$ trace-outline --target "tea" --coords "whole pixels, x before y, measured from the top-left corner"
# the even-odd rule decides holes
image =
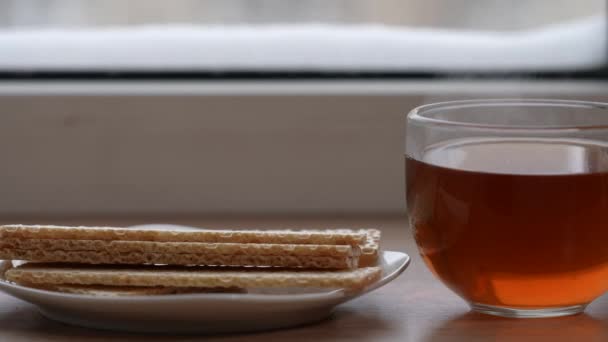
[[[457,293],[470,302],[506,307],[537,308],[557,307],[588,303],[608,289],[608,144],[588,140],[462,139],[427,148],[417,160],[406,156],[407,198],[410,220],[421,255],[432,271]]]

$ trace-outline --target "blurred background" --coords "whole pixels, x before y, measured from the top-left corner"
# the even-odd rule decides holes
[[[360,1],[233,0],[227,1],[203,0],[153,1],[133,0],[127,1],[37,0],[7,1],[0,3],[0,43],[4,48],[0,58],[0,70],[5,76],[48,72],[113,73],[110,77],[141,72],[178,72],[182,77],[194,73],[224,77],[238,73],[265,78],[257,73],[290,74],[326,76],[365,75],[402,76],[462,73],[567,73],[606,69],[606,3],[602,0],[565,1],[536,0],[515,2],[458,0]]]
[[[543,0],[511,1],[441,0],[315,1],[284,0],[164,1],[5,0],[0,2],[0,154],[3,165],[0,170],[0,219],[7,221],[38,217],[139,216],[153,219],[180,215],[404,215],[404,129],[406,112],[423,103],[469,98],[565,98],[608,102],[608,55],[605,0]]]
[[[335,0],[331,1],[313,0],[176,0],[172,1],[152,0],[110,0],[102,1],[62,0],[4,0],[0,5],[0,26],[9,28],[56,27],[74,28],[96,26],[129,25],[180,23],[199,24],[241,24],[304,23],[319,22],[335,24],[350,24],[373,23],[398,26],[493,30],[510,31],[557,23],[582,17],[596,15],[605,11],[605,0],[537,0],[508,2],[495,0],[480,1],[474,0],[430,0],[426,1],[412,0],[379,0],[371,2],[364,0]]]

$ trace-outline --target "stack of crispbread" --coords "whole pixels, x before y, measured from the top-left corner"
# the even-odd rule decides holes
[[[240,292],[256,288],[362,288],[379,279],[382,270],[376,266],[379,251],[380,231],[373,229],[350,230],[346,229],[306,231],[271,230],[158,230],[125,228],[6,225],[0,227],[0,259],[28,261],[5,271],[4,276],[8,280],[22,285],[64,292],[103,295],[165,294],[201,292]]]

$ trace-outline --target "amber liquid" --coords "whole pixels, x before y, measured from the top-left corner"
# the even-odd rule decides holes
[[[541,308],[568,306],[588,303],[608,290],[608,145],[582,140],[542,141],[478,139],[454,141],[427,149],[417,160],[406,156],[407,202],[410,219],[421,255],[432,271],[447,285],[466,300],[473,303],[518,308]]]

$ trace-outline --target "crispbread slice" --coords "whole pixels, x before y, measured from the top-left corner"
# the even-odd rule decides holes
[[[110,297],[124,296],[153,295],[185,294],[190,293],[246,293],[246,289],[230,288],[201,288],[179,287],[162,287],[158,286],[154,287],[130,286],[85,285],[62,284],[56,285],[31,285],[29,286],[45,290],[65,293],[86,295]]]
[[[202,254],[215,254],[254,255],[275,256],[273,255],[348,257],[359,255],[359,246],[341,245],[315,245],[243,243],[211,243],[187,242],[126,241],[90,240],[41,239],[2,238],[0,242],[0,249],[44,250],[49,251],[59,250],[64,251],[103,251],[115,253],[131,252],[150,253],[162,253],[175,254],[179,253]]]
[[[158,259],[157,254],[178,253],[189,254],[184,256],[165,256],[164,260],[178,265],[191,264],[215,264],[223,260],[232,260],[226,265],[243,266],[280,266],[334,268],[344,268],[375,265],[378,259],[380,231],[376,229],[340,229],[313,231],[290,231],[286,230],[258,231],[162,230],[155,230],[120,228],[98,228],[50,226],[32,226],[13,225],[0,227],[0,254],[7,258],[17,258],[29,255],[37,256],[37,259],[27,259],[33,261],[89,262],[88,259],[99,260],[94,262],[113,263],[123,260],[131,264],[138,263],[164,263]],[[178,239],[235,240],[248,239],[252,241],[268,237],[271,243],[177,242]],[[90,251],[124,254],[113,259],[100,253],[88,255],[69,253],[77,258],[72,260],[63,252]],[[351,239],[350,243],[345,245],[315,245],[310,242],[323,239],[338,242],[345,239]],[[257,260],[250,264],[246,263],[247,257],[227,257],[233,254],[255,255]],[[294,239],[303,244],[273,243],[282,239],[287,240]],[[349,244],[363,236],[364,240],[356,245]],[[103,238],[99,240],[85,240],[86,236]],[[269,256],[283,256],[269,262]],[[314,258],[308,261],[303,260],[306,254]],[[133,252],[140,253],[133,256],[125,255]],[[58,251],[55,256],[47,251]],[[113,237],[118,239],[113,241],[105,239]],[[145,240],[131,240],[137,237]],[[285,264],[280,260],[289,260]]]
[[[130,267],[73,265],[26,263],[26,264],[7,270],[5,276],[10,281],[22,284],[44,284],[48,285],[65,284],[127,286],[141,286],[152,287],[156,286],[171,287],[200,287],[274,288],[363,288],[380,279],[382,271],[380,267],[368,267],[351,270],[327,271],[268,269],[216,267],[184,267],[150,266]]]
[[[327,245],[349,245],[353,246],[363,244],[367,238],[364,233],[323,231],[303,231],[269,230],[265,231],[257,230],[177,230],[143,229],[100,227],[75,227],[44,225],[5,225],[0,227],[0,238],[41,239],[99,240],[155,241],[166,242],[198,242],[221,243],[256,243],[279,244],[304,244]]]
[[[251,266],[262,266],[327,269],[346,269],[358,267],[358,256],[341,256],[279,255],[218,254],[212,253],[205,254],[183,253],[120,252],[98,251],[70,251],[37,249],[33,250],[2,248],[0,252],[0,259],[24,260],[38,262],[52,262],[98,264],[130,264],[134,265],[143,264],[192,265]]]

